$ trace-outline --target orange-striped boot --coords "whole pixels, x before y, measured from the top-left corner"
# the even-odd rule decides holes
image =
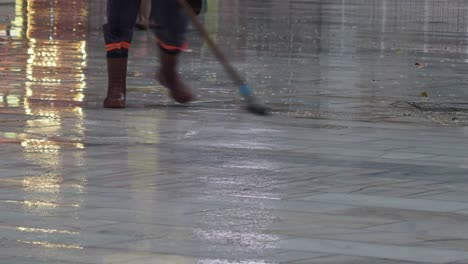
[[[129,59],[125,57],[123,58],[107,58],[108,78],[108,87],[107,96],[104,101],[103,106],[106,108],[125,108],[126,92],[126,86],[127,64],[127,59]]]
[[[159,82],[164,86],[169,89],[171,97],[178,103],[187,103],[194,100],[194,96],[190,87],[187,86],[182,80],[177,70],[177,58],[178,54],[165,51],[161,49],[160,54],[160,61],[161,67],[158,76]]]

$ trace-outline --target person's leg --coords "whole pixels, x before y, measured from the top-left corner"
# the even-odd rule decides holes
[[[104,108],[124,108],[126,95],[126,81],[127,67],[128,51],[131,45],[133,35],[133,31],[140,2],[139,0],[108,0],[107,5],[107,22],[103,27],[107,55],[108,81],[108,87],[107,96],[104,102]]]
[[[141,0],[141,2],[139,12],[137,19],[136,26],[137,28],[143,30],[149,28],[150,24],[151,6],[151,1],[153,0]]]
[[[181,7],[176,0],[153,0],[151,16],[152,20],[157,22],[159,26],[153,29],[155,33],[160,50],[160,63],[161,65],[158,78],[161,84],[169,89],[170,93],[174,100],[180,103],[186,103],[193,100],[194,97],[190,88],[182,81],[177,69],[178,56],[180,52],[188,48],[185,37],[188,22],[188,18]]]

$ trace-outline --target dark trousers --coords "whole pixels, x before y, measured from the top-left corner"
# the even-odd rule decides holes
[[[131,45],[134,28],[139,10],[140,6],[140,0],[108,0],[107,7],[107,23],[103,26],[104,32],[104,36],[106,45],[107,57],[115,58],[128,57],[128,51]],[[185,35],[187,27],[188,19],[183,9],[179,5],[176,0],[152,0],[151,6],[152,8],[150,18],[159,25],[153,29],[155,36],[160,47],[166,50],[176,52],[186,49],[188,46],[185,41]]]

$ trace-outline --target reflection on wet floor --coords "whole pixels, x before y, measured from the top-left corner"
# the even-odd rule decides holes
[[[74,151],[72,159],[63,150],[84,150],[84,145],[80,142],[84,137],[83,110],[80,104],[85,99],[84,92],[87,86],[84,70],[87,66],[86,51],[88,4],[83,1],[61,4],[57,2],[39,1],[27,1],[17,0],[14,5],[15,17],[8,29],[7,48],[4,52],[2,77],[4,84],[0,90],[2,101],[2,113],[13,120],[20,116],[19,121],[23,123],[15,131],[3,131],[3,137],[18,143],[22,149],[23,159],[35,170],[44,172],[18,178],[10,179],[8,183],[21,187],[15,200],[4,200],[3,202],[22,209],[26,212],[45,216],[52,215],[65,208],[76,209],[81,207],[82,200],[63,196],[62,189],[67,189],[78,194],[83,192],[86,185],[86,178],[76,177],[72,181],[64,179],[63,170],[65,158],[68,166],[83,166],[83,151]],[[44,241],[18,240],[19,243],[48,248],[65,248],[82,249],[78,244],[51,243]],[[58,230],[37,228],[30,226],[16,228],[21,233],[57,233]],[[58,233],[76,236],[80,233],[61,229]],[[74,134],[71,140],[60,138],[70,133]]]
[[[153,77],[158,63],[154,39],[150,32],[136,31],[130,56],[128,108],[124,110],[101,109],[107,82],[101,27],[105,19],[106,1],[0,0],[0,263],[154,263],[241,264],[292,263],[449,263],[468,259],[466,235],[459,231],[467,221],[466,172],[466,133],[462,126],[468,124],[466,107],[468,62],[468,3],[463,0],[307,0],[303,1],[283,0],[209,0],[201,18],[211,35],[275,113],[270,119],[259,119],[240,112],[241,101],[235,87],[192,28],[190,32],[191,52],[182,55],[181,71],[198,93],[200,99],[187,107],[174,104]]]
[[[468,51],[465,35],[467,28],[466,4],[462,1],[452,4],[441,1],[355,1],[343,3],[337,1],[271,2],[265,6],[245,1],[226,3],[212,2],[203,18],[208,29],[261,95],[277,112],[303,118],[401,120],[408,119],[401,113],[409,110],[393,109],[390,104],[400,101],[410,102],[425,100],[419,96],[425,92],[435,102],[459,102],[466,97],[465,67]],[[2,93],[2,105],[27,107],[32,103],[50,104],[51,99],[56,107],[61,104],[77,106],[74,111],[79,113],[83,104],[99,106],[102,98],[103,70],[100,26],[104,21],[104,2],[92,2],[89,16],[87,6],[75,3],[72,8],[79,19],[60,14],[67,9],[56,3],[44,11],[36,11],[50,4],[40,1],[16,1],[15,18],[5,27],[8,35],[8,54],[16,54],[3,64],[9,69],[2,74],[10,80],[22,81],[22,74],[26,73],[25,92],[17,90]],[[192,54],[185,55],[186,63],[183,70],[206,102],[195,104],[195,107],[221,108],[234,106],[231,101],[237,93],[219,67],[207,66],[206,61],[214,62],[206,47],[192,32]],[[130,74],[130,105],[151,107],[168,104],[164,91],[152,78],[156,58],[150,34],[136,33]],[[149,67],[139,62],[151,57]],[[86,67],[90,60],[97,69]],[[48,29],[38,31],[38,25]],[[420,63],[425,67],[414,67]]]

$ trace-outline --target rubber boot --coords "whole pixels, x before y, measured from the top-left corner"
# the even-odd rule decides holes
[[[158,75],[158,79],[161,84],[162,85],[169,89],[171,97],[178,103],[187,103],[194,100],[194,96],[190,88],[182,81],[180,76],[177,70],[177,66],[178,54],[165,51],[161,49],[160,54],[160,61],[161,67]]]
[[[108,87],[107,96],[104,101],[103,106],[106,108],[125,108],[126,90],[126,85],[127,63],[127,58],[107,58],[108,78]]]

